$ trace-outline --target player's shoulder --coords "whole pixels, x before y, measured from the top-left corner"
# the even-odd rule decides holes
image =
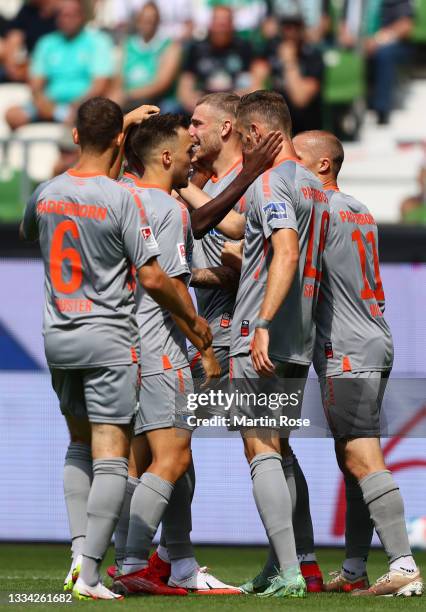
[[[361,214],[370,215],[370,212],[367,206],[351,195],[343,192],[339,190],[327,190],[327,194],[329,199],[330,205],[330,209],[334,212],[338,212],[341,210],[348,210],[355,214]]]

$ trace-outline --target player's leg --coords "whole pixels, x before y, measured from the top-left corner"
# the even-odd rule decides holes
[[[339,447],[338,457],[345,474],[349,475],[358,482],[371,519],[388,556],[390,565],[390,572],[368,589],[353,592],[373,595],[380,594],[416,594],[422,590],[420,575],[411,554],[404,516],[404,507],[401,495],[392,475],[386,468],[380,444],[380,410],[388,375],[377,372],[366,372],[359,375],[349,374],[328,378],[322,385],[323,396],[330,425]]]
[[[84,384],[86,407],[92,431],[93,480],[89,496],[87,510],[87,531],[83,551],[83,558],[80,575],[74,587],[73,593],[77,599],[112,599],[118,597],[103,586],[100,580],[100,565],[109,545],[120,514],[127,482],[131,427],[137,405],[137,366],[133,364],[128,366],[116,366],[85,370],[84,377]]]
[[[358,482],[363,494],[364,501],[368,508],[371,519],[389,560],[389,572],[368,589],[359,593],[375,595],[391,594],[396,595],[400,594],[409,595],[421,594],[423,586],[419,571],[413,558],[409,543],[404,514],[404,504],[398,487],[390,471],[386,469],[380,444],[380,440],[376,438],[361,438],[346,441],[344,451],[345,467]]]
[[[279,433],[271,430],[244,431],[243,437],[245,452],[250,468],[255,502],[270,543],[275,552],[278,564],[278,573],[270,580],[270,584],[265,588],[261,587],[256,589],[262,597],[275,596],[288,596],[297,597],[304,596],[306,591],[305,582],[301,574],[297,557],[292,521],[292,508],[291,499],[284,473],[282,468]]]
[[[363,494],[358,482],[345,468],[344,453],[344,442],[336,440],[335,445],[336,459],[344,477],[345,484],[346,504],[345,533],[345,558],[340,570],[332,573],[332,579],[323,587],[326,592],[350,592],[357,589],[364,589],[369,587],[367,572],[367,561],[370,549],[374,529],[374,525],[371,520],[368,508],[364,501]]]
[[[139,482],[139,477],[144,473],[151,462],[151,452],[145,434],[143,434],[133,436],[131,442],[128,475],[124,500],[119,519],[114,535],[115,557],[115,565],[108,568],[107,573],[113,578],[117,571],[121,570],[124,559],[126,555],[126,547],[130,516],[130,505],[133,494]],[[135,429],[136,433],[139,421],[136,418]]]
[[[86,411],[82,373],[78,370],[52,369],[51,374],[52,385],[59,399],[61,411],[66,420],[70,435],[70,442],[66,453],[63,476],[65,501],[67,510],[72,546],[72,560],[70,569],[64,581],[64,591],[72,590],[79,573],[81,567],[83,546],[86,533],[87,519],[87,505],[92,479],[91,431]]]

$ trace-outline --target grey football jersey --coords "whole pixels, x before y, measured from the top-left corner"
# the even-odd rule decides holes
[[[145,210],[151,227],[159,246],[161,253],[158,259],[159,264],[170,277],[184,276],[188,286],[190,281],[193,240],[189,215],[186,208],[162,189],[150,187],[142,187],[139,182],[135,191]],[[138,287],[136,295],[137,305],[137,318],[140,336],[141,368],[142,376],[157,374],[171,368],[176,369],[188,366],[188,359],[185,335],[178,328],[169,311],[158,305],[143,288]]]
[[[138,181],[138,177],[128,172],[124,172],[119,181],[119,183],[126,186],[135,187]]]
[[[318,179],[299,162],[289,158],[258,178],[247,193],[248,209],[242,268],[231,332],[231,355],[249,352],[254,332],[254,326],[264,297],[268,272],[272,257],[271,233],[275,230],[285,228],[294,229],[298,234],[300,255],[299,266],[288,294],[271,324],[269,354],[276,360],[309,365],[312,359],[314,336],[313,314],[315,310],[322,267],[322,252],[329,222],[329,211],[328,200]]]
[[[379,270],[377,226],[367,207],[352,197],[338,191],[328,190],[331,211],[330,225],[324,253],[324,271],[315,319],[317,331],[314,355],[314,366],[318,375],[331,375],[349,371],[357,372],[386,370],[392,367],[393,359],[393,343],[390,330],[383,316],[384,308],[384,294]]]
[[[39,238],[45,271],[44,333],[46,356],[49,365],[60,368],[75,368],[127,364],[137,360],[138,331],[135,314],[135,303],[131,271],[132,266],[138,269],[159,252],[155,240],[143,240],[140,227],[147,224],[144,214],[128,191],[104,175],[92,176],[82,175],[69,171],[39,186],[28,202],[24,218],[24,233],[29,240]]]
[[[196,288],[195,292],[197,300],[198,311],[210,324],[213,335],[213,346],[230,347],[230,329],[235,300],[235,293],[221,288]],[[194,241],[194,253],[193,264],[194,268],[205,268],[221,266],[221,255],[225,241],[237,242],[228,238],[218,230],[213,227],[202,239]],[[205,185],[204,191],[213,198],[220,194],[236,177],[241,169],[241,161],[234,165],[227,174],[218,180],[212,179]],[[243,196],[233,209],[242,214],[245,210],[246,198]]]

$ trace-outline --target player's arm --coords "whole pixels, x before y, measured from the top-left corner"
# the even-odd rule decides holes
[[[138,269],[138,277],[141,284],[150,296],[163,308],[170,311],[171,314],[179,319],[187,328],[189,332],[203,349],[207,348],[211,345],[212,339],[212,334],[208,323],[203,319],[197,315],[191,301],[190,307],[182,298],[171,278],[164,272],[158,263],[156,257],[152,257],[151,259]]]
[[[217,267],[205,268],[193,268],[191,278],[191,286],[197,288],[206,288],[218,287],[232,291],[237,291],[239,282],[239,273],[230,267],[226,266],[215,266]]]
[[[240,173],[228,187],[220,194],[192,213],[191,218],[191,223],[194,236],[197,240],[211,229],[217,226],[226,215],[241,198],[247,189],[254,180],[273,165],[274,161],[281,149],[283,137],[280,132],[270,132],[265,139],[249,152],[245,154],[243,167]]]
[[[225,242],[222,250],[221,257],[222,264],[226,267],[231,268],[240,274],[242,265],[243,252],[244,246],[244,240],[242,240],[237,243],[229,242]]]
[[[141,123],[153,114],[159,114],[160,108],[154,105],[143,105],[124,115],[123,128],[124,137],[122,141],[116,158],[109,172],[109,177],[115,180],[117,179],[120,173],[123,161],[125,143],[129,129],[133,125]]]
[[[36,206],[39,195],[45,183],[41,183],[35,190],[28,201],[25,209],[24,216],[19,228],[19,237],[21,240],[34,241],[38,240],[38,229],[36,213]]]
[[[230,238],[237,240],[241,238],[244,234],[245,228],[245,216],[231,209],[225,217],[216,225],[217,229]],[[180,195],[190,207],[194,211],[202,208],[213,199],[198,187],[191,181],[187,187],[179,190]],[[194,213],[192,211],[191,218],[191,224],[193,231],[194,231]],[[194,235],[198,240],[199,236],[196,236],[195,231]],[[209,231],[207,230],[203,235]]]
[[[269,338],[268,324],[272,321],[288,294],[298,267],[299,255],[299,244],[297,232],[293,229],[279,229],[272,232],[271,239],[273,254],[268,273],[265,295],[258,316],[252,348],[252,359],[254,367],[257,373],[264,376],[271,376],[275,368],[268,356]]]

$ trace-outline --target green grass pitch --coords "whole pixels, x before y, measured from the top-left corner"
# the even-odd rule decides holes
[[[263,610],[284,609],[289,612],[302,611],[326,612],[356,610],[364,612],[387,610],[426,610],[426,596],[418,598],[397,598],[357,599],[347,595],[313,594],[302,600],[278,599],[261,600],[251,596],[204,596],[170,597],[134,596],[118,602],[74,602],[70,604],[8,604],[7,593],[29,592],[38,593],[57,593],[61,591],[62,583],[68,568],[69,558],[69,549],[62,545],[30,544],[0,544],[0,610],[40,610],[76,608],[87,609],[115,609],[125,612],[129,610],[142,611],[159,610],[170,611],[183,610],[204,611]],[[266,555],[266,549],[239,547],[197,547],[197,559],[201,565],[207,565],[218,578],[234,584],[240,584],[257,573]],[[339,567],[343,557],[342,549],[318,549],[317,556],[324,574]],[[383,552],[375,550],[370,555],[368,568],[370,579],[374,579],[386,571],[386,560]],[[425,570],[426,566],[426,552],[416,554],[417,563]],[[111,550],[103,567],[112,562]]]

